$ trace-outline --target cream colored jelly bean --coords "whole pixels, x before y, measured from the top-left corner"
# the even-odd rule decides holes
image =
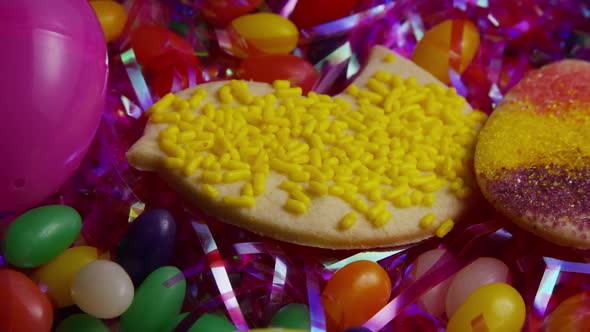
[[[168,156],[164,166],[189,178],[199,171],[204,194],[231,207],[250,208],[255,205],[255,197],[266,192],[266,179],[271,170],[286,177],[279,187],[289,195],[283,208],[294,215],[306,214],[315,199],[327,195],[341,199],[349,205],[352,211],[344,215],[337,226],[344,231],[354,226],[360,213],[377,227],[383,226],[393,218],[386,203],[401,209],[416,206],[433,206],[435,191],[447,186],[460,199],[468,196],[471,190],[464,181],[467,160],[471,159],[478,129],[486,118],[485,114],[475,111],[468,115],[463,114],[464,99],[457,95],[453,88],[447,89],[436,84],[419,85],[413,77],[404,80],[398,75],[377,71],[364,90],[353,84],[345,90],[356,101],[354,106],[341,97],[332,97],[311,92],[306,96],[301,96],[301,89],[291,87],[288,81],[277,81],[273,83],[274,93],[253,97],[244,81],[231,81],[214,92],[219,104],[201,103],[208,92],[199,87],[186,102],[172,95],[166,95],[148,111],[152,122],[168,124],[159,137],[159,148]],[[240,196],[219,197],[214,184],[243,182]],[[427,229],[435,222],[435,216],[429,212],[421,221],[420,226]],[[453,224],[452,220],[447,220],[435,232],[440,236],[449,232]],[[187,107],[202,107],[198,116],[187,115]]]

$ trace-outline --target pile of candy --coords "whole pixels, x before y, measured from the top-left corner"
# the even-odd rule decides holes
[[[3,120],[0,153],[15,162],[0,164],[0,299],[0,325],[0,331],[229,331],[271,327],[287,329],[336,332],[385,331],[555,331],[580,330],[590,315],[587,290],[590,280],[587,251],[555,246],[513,226],[484,204],[443,238],[401,248],[372,251],[331,251],[300,247],[266,239],[222,223],[198,211],[187,209],[175,192],[156,176],[131,169],[124,158],[125,153],[140,135],[146,122],[142,115],[159,97],[203,82],[233,77],[268,82],[287,80],[306,91],[334,94],[357,74],[371,46],[381,44],[411,58],[466,97],[473,107],[490,112],[506,93],[528,70],[565,57],[590,58],[588,7],[576,1],[440,1],[275,0],[221,1],[159,0],[93,1],[70,7],[57,0],[50,6],[36,6],[30,0],[6,9],[9,16],[23,10],[43,18],[62,20],[72,41],[85,36],[87,44],[62,41],[63,61],[23,62],[34,49],[20,42],[22,26],[7,20],[0,38],[19,50],[20,57],[0,57],[0,72],[25,80],[0,85]],[[36,91],[32,98],[39,104],[65,109],[41,117],[25,91]],[[106,67],[88,65],[101,62],[107,51],[100,26],[108,43],[109,79],[105,89]],[[26,159],[22,141],[39,147],[38,159]],[[53,36],[41,34],[36,41],[49,51]],[[52,83],[54,90],[38,91],[29,81]],[[106,95],[106,109],[98,127],[102,96]],[[61,80],[48,80],[55,71]],[[84,24],[70,17],[82,17]]]

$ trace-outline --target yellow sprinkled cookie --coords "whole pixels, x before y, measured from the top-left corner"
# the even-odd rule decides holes
[[[157,172],[192,203],[225,221],[263,235],[294,243],[325,248],[342,249],[393,246],[419,241],[434,236],[444,236],[468,205],[475,183],[471,168],[477,135],[486,117],[482,112],[473,112],[463,98],[408,60],[383,47],[375,47],[362,73],[340,96],[332,97],[311,92],[306,96],[301,96],[301,89],[291,87],[288,81],[277,81],[272,84],[238,81],[215,82],[165,96],[147,111],[150,118],[143,137],[128,151],[127,158],[138,169]]]

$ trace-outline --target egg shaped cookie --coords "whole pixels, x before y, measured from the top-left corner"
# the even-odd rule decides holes
[[[400,245],[447,233],[469,204],[475,183],[472,167],[474,146],[478,131],[486,117],[482,112],[473,112],[463,98],[411,62],[382,47],[375,47],[362,73],[342,94],[334,97],[312,93],[302,96],[301,88],[290,86],[288,81],[276,81],[272,84],[241,81],[223,81],[204,84],[163,98],[148,111],[150,118],[143,137],[127,152],[127,159],[138,169],[157,172],[192,203],[224,221],[273,238],[304,245],[329,248],[363,248]]]
[[[539,236],[558,244],[581,248],[590,248],[590,64],[580,60],[562,60],[530,73],[510,91],[492,114],[480,134],[475,153],[475,166],[478,182],[486,198],[501,212],[517,224]]]

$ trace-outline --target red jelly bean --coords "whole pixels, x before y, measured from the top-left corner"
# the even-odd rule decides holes
[[[359,0],[299,0],[293,12],[289,18],[300,28],[308,28],[338,19],[346,16],[350,14],[354,8],[359,2]]]
[[[198,59],[195,57],[188,58],[175,52],[171,52],[158,57],[152,68],[152,72],[151,87],[156,94],[161,97],[170,92],[176,92],[188,88],[191,84],[202,83],[203,79],[200,71]]]
[[[203,0],[201,8],[201,13],[206,21],[215,26],[220,27],[224,27],[235,18],[247,14],[251,12],[262,4],[263,0]]]
[[[293,55],[284,54],[286,55],[267,55],[252,57],[243,60],[240,64],[238,71],[239,77],[246,80],[252,80],[262,82],[271,83],[276,80],[289,80],[292,86],[297,86],[301,87],[304,93],[309,92],[318,79],[319,76],[313,65],[303,59]]]
[[[180,57],[187,59],[191,59],[195,57],[193,48],[188,42],[181,37],[163,27],[155,25],[139,26],[132,31],[130,42],[136,56],[137,62],[145,68],[149,72],[156,72],[160,69],[167,67],[167,63],[162,63],[163,56],[171,53],[175,53]]]
[[[0,269],[0,331],[21,332],[50,332],[53,321],[53,309],[47,297],[41,291],[35,283],[22,273],[8,269]]]

